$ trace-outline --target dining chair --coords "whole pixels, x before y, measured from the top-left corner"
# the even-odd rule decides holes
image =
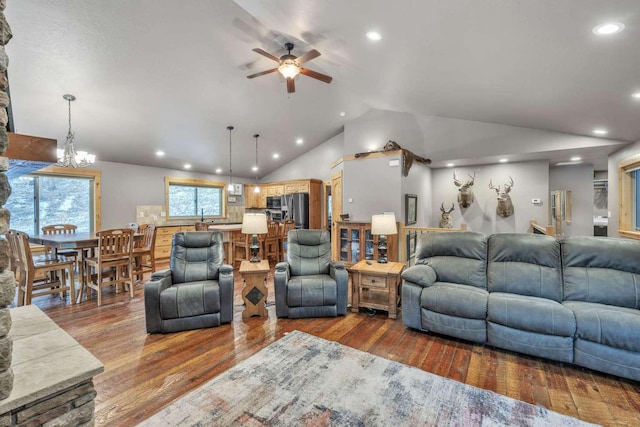
[[[156,268],[154,252],[155,251],[156,229],[155,225],[151,224],[141,224],[138,230],[138,234],[142,234],[142,238],[134,240],[133,254],[133,270],[136,280],[142,280],[144,272],[154,272]],[[148,262],[145,261],[148,256]]]
[[[13,230],[8,234],[13,241],[9,247],[15,247],[18,285],[18,295],[17,306],[30,305],[33,298],[44,295],[60,294],[62,298],[66,298],[66,293],[69,292],[72,304],[75,304],[75,273],[74,269],[75,263],[73,259],[59,255],[55,258],[51,253],[34,257],[29,246],[29,236],[23,232]]]
[[[89,296],[89,288],[97,291],[97,304],[101,307],[102,301],[101,287],[114,285],[116,288],[116,292],[119,292],[119,286],[129,285],[130,298],[134,298],[134,287],[132,271],[133,230],[129,228],[116,229],[104,230],[97,233],[98,241],[98,245],[95,257],[85,258],[84,262],[85,278],[87,297]]]
[[[137,232],[139,228],[139,224],[134,222],[130,223],[127,223],[124,228],[132,229],[135,234]]]
[[[287,252],[288,246],[288,231],[295,229],[295,220],[285,220],[282,225],[280,232],[280,262],[286,261]]]
[[[77,230],[77,226],[72,224],[52,224],[41,227],[42,234],[48,235],[55,234],[75,234]],[[76,259],[77,255],[76,250],[72,249],[58,249],[57,254]],[[51,252],[51,248],[45,245],[45,250],[46,254]]]
[[[208,229],[208,223],[200,221],[197,221],[195,224],[195,230],[198,231],[207,231]]]
[[[234,268],[238,265],[244,260],[250,260],[251,258],[250,250],[252,235],[244,234],[239,231],[234,231],[232,234],[232,253],[233,259],[228,263],[235,267]]]
[[[276,263],[280,261],[280,231],[281,227],[279,223],[275,221],[269,221],[267,225],[267,234],[262,236],[261,241],[262,255],[264,259],[273,258]]]

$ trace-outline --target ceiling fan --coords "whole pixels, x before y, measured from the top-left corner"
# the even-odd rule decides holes
[[[321,55],[317,50],[313,49],[299,57],[290,54],[294,47],[294,43],[286,43],[285,48],[288,52],[279,58],[259,48],[252,49],[253,51],[279,63],[278,67],[247,76],[249,79],[279,71],[286,79],[287,83],[287,92],[291,93],[295,92],[295,86],[294,79],[299,73],[327,83],[331,83],[333,77],[301,67],[302,64],[315,58]]]

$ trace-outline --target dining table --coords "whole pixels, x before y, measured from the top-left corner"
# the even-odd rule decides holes
[[[29,236],[29,242],[35,244],[47,246],[52,248],[53,256],[57,257],[57,251],[60,249],[75,249],[77,252],[77,261],[79,281],[81,287],[79,292],[76,293],[76,301],[80,302],[82,292],[86,285],[84,282],[84,261],[85,251],[88,249],[98,248],[99,240],[96,234],[92,232],[77,232],[69,234],[35,234]],[[145,235],[142,233],[134,233],[134,240],[142,239]]]

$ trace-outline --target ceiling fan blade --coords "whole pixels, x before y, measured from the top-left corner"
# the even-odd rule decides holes
[[[267,52],[262,49],[258,48],[254,48],[253,51],[264,56],[277,62],[280,62],[280,59],[273,55]]]
[[[294,79],[292,78],[288,78],[286,79],[287,83],[287,92],[290,93],[294,93],[295,91],[295,86]]]
[[[297,58],[298,63],[301,64],[305,62],[307,62],[321,55],[321,53],[314,49],[310,50],[312,51],[307,52],[301,56]]]
[[[332,79],[330,76],[320,73],[304,68],[300,68],[300,73],[327,83],[331,83]]]
[[[247,78],[251,79],[256,77],[272,73],[277,71],[278,69],[276,68],[271,69],[267,70],[257,73],[247,76]]]

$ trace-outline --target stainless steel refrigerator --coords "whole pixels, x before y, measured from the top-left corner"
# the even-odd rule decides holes
[[[309,229],[309,193],[296,193],[283,196],[282,210],[283,210],[283,219],[291,219],[295,220],[295,229]]]

